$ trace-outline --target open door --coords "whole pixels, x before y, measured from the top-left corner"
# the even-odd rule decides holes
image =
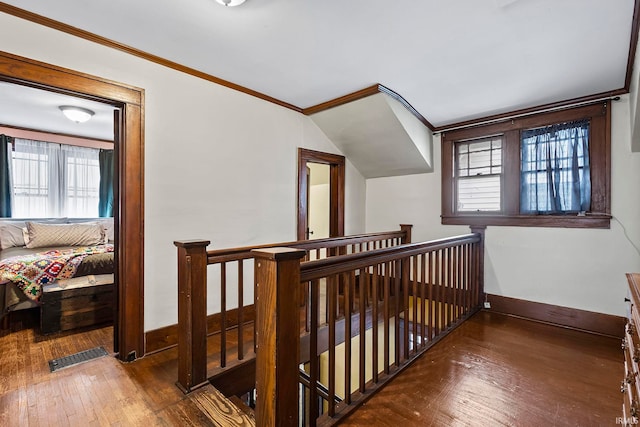
[[[345,160],[344,156],[298,148],[298,217],[297,240],[306,240],[310,238],[331,237],[344,236]],[[312,235],[309,225],[311,211],[309,205],[313,202],[311,198],[311,175],[317,165],[328,165],[328,213],[329,217],[328,236]]]

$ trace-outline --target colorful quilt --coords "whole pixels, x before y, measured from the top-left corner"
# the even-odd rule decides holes
[[[36,301],[40,298],[43,286],[52,283],[58,279],[66,279],[74,276],[80,264],[88,255],[113,252],[115,247],[111,244],[57,250],[52,250],[41,253],[11,257],[0,261],[0,281],[7,280],[14,282],[25,294],[30,299]]]

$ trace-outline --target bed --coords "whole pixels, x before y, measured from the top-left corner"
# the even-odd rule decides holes
[[[8,219],[0,221],[0,310],[6,327],[9,313],[19,310],[39,307],[40,311],[40,332],[46,334],[113,321],[113,312],[115,300],[113,234],[113,219],[75,219],[57,218],[45,220],[41,219],[27,220]]]

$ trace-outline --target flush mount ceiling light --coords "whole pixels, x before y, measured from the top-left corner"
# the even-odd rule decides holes
[[[238,6],[244,3],[246,1],[244,0],[216,0],[219,4],[230,7]]]
[[[85,108],[73,106],[60,106],[59,108],[62,112],[68,119],[77,123],[82,123],[88,121],[95,113],[91,110]]]

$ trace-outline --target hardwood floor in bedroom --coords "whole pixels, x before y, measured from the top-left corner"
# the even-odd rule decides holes
[[[523,426],[572,425],[588,426],[613,425],[621,412],[622,396],[619,391],[623,363],[619,340],[597,336],[485,312],[481,312],[454,331],[341,424],[347,426],[442,426],[459,425],[482,426],[515,425]],[[111,351],[113,328],[108,327],[46,337],[38,336],[37,328],[13,323],[13,332],[0,331],[0,426],[138,426],[185,426],[212,425],[175,386],[177,375],[177,352],[175,348],[153,354],[128,364],[121,363],[112,357],[103,357],[50,374],[48,360],[99,346]],[[210,348],[214,348],[218,339],[214,336],[208,340]]]

